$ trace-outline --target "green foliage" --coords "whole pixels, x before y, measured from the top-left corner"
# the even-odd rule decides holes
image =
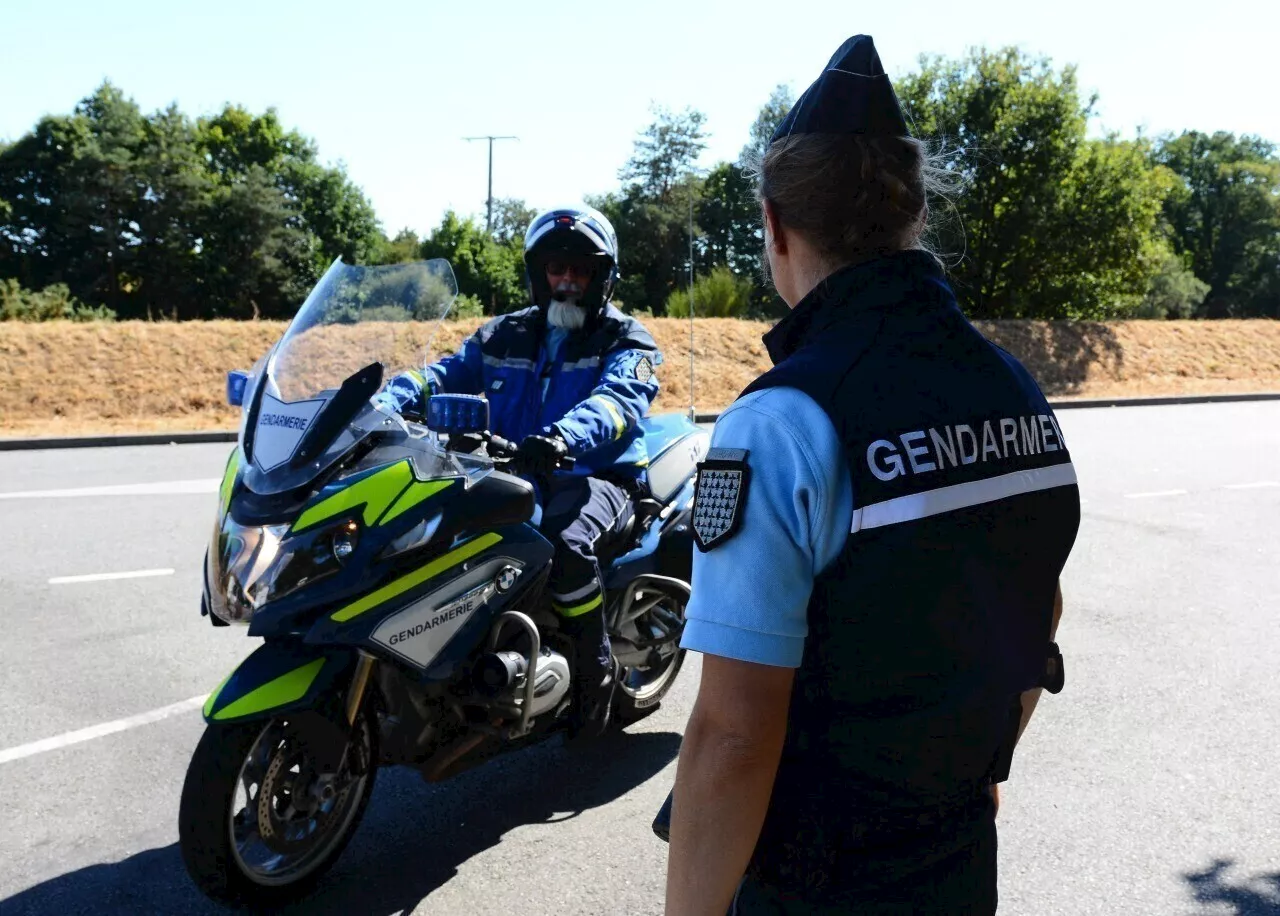
[[[670,293],[688,276],[690,249],[690,217],[702,203],[704,182],[695,173],[695,162],[705,146],[704,113],[690,109],[675,114],[664,108],[654,108],[655,119],[635,140],[633,155],[618,175],[627,183],[621,191],[588,200],[611,220],[619,236],[621,278],[615,295],[632,309],[656,312],[664,308]],[[698,231],[694,226],[695,258]]]
[[[1018,49],[978,50],[959,60],[922,57],[920,71],[897,82],[903,106],[918,135],[943,139],[946,145],[941,164],[961,181],[951,217],[942,221],[938,237],[945,252],[963,256],[952,270],[952,280],[968,314],[981,318],[1084,318],[1120,313],[1141,298],[1154,271],[1160,207],[1169,182],[1143,165],[1144,147],[1112,138],[1086,141],[1086,124],[1095,99],[1081,100],[1073,66],[1055,72],[1048,60],[1027,58]]]
[[[632,184],[622,195],[612,194],[588,201],[610,219],[619,235],[621,276],[616,296],[634,309],[647,309],[656,312],[663,308],[670,293],[687,278],[689,250],[689,202],[692,197],[695,210],[701,187],[697,178],[689,177],[677,188],[669,189],[665,197],[650,196],[639,184]]]
[[[760,207],[756,199],[754,185],[742,167],[728,163],[721,163],[712,170],[703,183],[695,214],[700,233],[700,269],[705,270],[716,264],[726,264],[735,272],[744,276],[761,277],[762,236]]]
[[[377,265],[400,263],[417,260],[420,258],[421,242],[415,232],[408,228],[404,228],[393,238],[389,239],[383,238],[379,239],[370,257],[369,263]]]
[[[382,239],[370,204],[340,169],[319,165],[314,144],[297,133],[284,130],[273,111],[258,117],[231,105],[216,117],[193,122],[173,107],[147,116],[117,88],[106,82],[69,115],[44,117],[31,132],[0,151],[0,272],[34,288],[62,282],[80,299],[101,302],[124,317],[290,316],[334,257],[356,260],[370,256]]]
[[[738,165],[747,168],[757,167],[762,161],[768,149],[772,136],[793,105],[795,100],[788,86],[779,84],[759,112],[749,131],[749,141],[743,148],[739,156]]]
[[[7,320],[45,317],[290,317],[335,257],[351,263],[393,264],[447,258],[458,280],[457,317],[500,314],[528,305],[521,243],[535,211],[520,199],[495,200],[491,233],[480,219],[449,212],[425,239],[406,227],[390,239],[381,232],[371,205],[341,167],[321,165],[314,141],[284,126],[273,109],[258,115],[234,104],[194,121],[174,107],[147,114],[107,81],[68,114],[42,118],[26,136],[0,144],[0,272]],[[1280,314],[1280,159],[1274,145],[1258,138],[1194,132],[1147,141],[1085,135],[1096,98],[1081,97],[1074,70],[1008,48],[975,51],[955,60],[922,56],[918,71],[895,82],[915,136],[941,142],[938,164],[955,178],[952,198],[931,200],[932,241],[951,261],[951,280],[968,315],[977,318],[1217,317]],[[689,271],[695,275],[694,313],[777,319],[787,309],[763,277],[760,213],[751,172],[793,102],[789,87],[778,85],[756,115],[736,163],[721,162],[701,176],[695,164],[707,145],[703,113],[657,107],[619,175],[621,188],[589,200],[609,217],[619,234],[621,279],[613,301],[635,314],[686,314]],[[353,312],[381,307],[353,299]]]
[[[1210,286],[1196,277],[1179,256],[1166,247],[1162,252],[1157,270],[1141,302],[1133,312],[1132,317],[1148,319],[1184,319],[1191,318],[1207,296]]]
[[[743,317],[750,304],[753,288],[752,283],[736,275],[727,266],[721,265],[716,267],[708,274],[696,278],[693,285],[693,297],[694,317]],[[688,317],[690,312],[689,293],[687,289],[678,289],[670,294],[666,302],[666,316],[678,318]]]
[[[513,198],[494,199],[492,235],[500,245],[514,245],[522,250],[524,237],[527,229],[538,213],[522,200]]]
[[[1174,250],[1188,261],[1197,276],[1211,287],[1203,308],[1208,317],[1267,316],[1280,318],[1280,162],[1274,145],[1255,137],[1239,137],[1224,132],[1211,135],[1189,130],[1178,137],[1165,137],[1154,151],[1153,159],[1176,174],[1178,180],[1163,209]]]
[[[467,295],[459,295],[455,301],[453,307],[448,316],[450,320],[457,320],[481,318],[485,315],[483,303],[476,297]]]
[[[89,307],[74,298],[65,284],[55,284],[39,291],[24,290],[15,278],[0,279],[0,321],[14,321],[35,322],[55,320],[88,321],[108,321],[116,319],[115,313],[103,306]]]
[[[706,118],[702,112],[690,108],[676,114],[660,106],[652,109],[655,119],[635,142],[633,156],[619,172],[619,179],[636,188],[646,196],[665,200],[670,196],[672,189],[690,175],[699,156],[706,147],[704,126]]]
[[[472,217],[462,218],[452,210],[447,212],[442,222],[421,245],[419,255],[423,259],[443,258],[449,261],[455,274],[460,293],[473,297],[482,303],[486,314],[501,314],[527,305],[527,294],[524,282],[524,267],[521,243],[514,241],[504,244],[487,235]]]

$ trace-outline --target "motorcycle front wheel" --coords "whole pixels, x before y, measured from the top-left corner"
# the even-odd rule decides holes
[[[309,892],[342,853],[359,824],[375,783],[376,761],[372,724],[361,714],[336,772],[323,772],[308,749],[307,719],[280,717],[264,722],[208,726],[190,762],[183,788],[179,814],[179,844],[186,870],[203,893],[215,900],[236,905],[275,906],[298,899]]]

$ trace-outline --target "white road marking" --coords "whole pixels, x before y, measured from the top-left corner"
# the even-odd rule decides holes
[[[1129,494],[1125,494],[1125,498],[1135,499],[1144,498],[1152,498],[1183,495],[1186,495],[1188,491],[1184,489],[1174,489],[1170,490],[1148,492]]]
[[[1274,481],[1261,481],[1249,483],[1225,485],[1224,489],[1240,490],[1262,488],[1280,487],[1280,482]]]
[[[73,745],[159,721],[203,706],[208,695],[203,695],[133,716],[85,728],[0,751],[0,764]]]
[[[165,576],[174,574],[176,570],[169,568],[167,569],[153,569],[111,573],[103,573],[56,577],[48,579],[49,584],[63,584],[104,581]]]
[[[220,478],[196,479],[149,483],[63,489],[0,492],[0,499],[35,499],[107,496],[178,495],[207,494],[217,492],[221,482]]]

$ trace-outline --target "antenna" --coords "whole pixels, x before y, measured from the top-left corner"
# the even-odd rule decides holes
[[[690,347],[689,353],[690,387],[689,422],[696,423],[695,401],[694,394],[694,291],[693,287],[694,255],[693,190],[690,182],[688,199],[689,213],[689,224],[688,228],[689,244],[689,263],[688,286]]]
[[[463,137],[466,141],[488,140],[488,185],[486,230],[487,234],[492,232],[493,188],[493,144],[495,140],[517,140],[520,138],[513,136],[497,136],[488,135],[476,137]]]

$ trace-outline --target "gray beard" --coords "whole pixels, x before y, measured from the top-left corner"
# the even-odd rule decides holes
[[[553,300],[549,304],[547,321],[553,327],[569,330],[576,330],[583,327],[587,317],[584,309],[578,305],[576,300],[559,301]]]

